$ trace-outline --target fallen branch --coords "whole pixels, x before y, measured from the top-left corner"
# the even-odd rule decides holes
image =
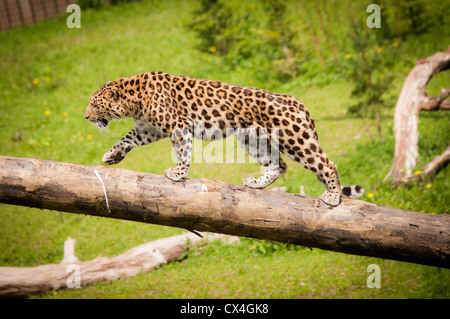
[[[187,233],[157,240],[137,246],[118,256],[110,258],[100,256],[93,260],[80,262],[74,253],[76,240],[70,238],[64,242],[64,258],[60,264],[51,264],[32,267],[0,267],[0,298],[16,298],[43,293],[52,290],[72,288],[77,288],[104,281],[111,281],[135,276],[141,272],[147,272],[178,258],[189,248],[196,247],[202,242],[218,239],[236,240],[227,235],[214,235],[202,233],[202,238],[192,233]]]
[[[325,204],[318,198],[249,188],[207,179],[189,179],[181,183],[175,183],[162,176],[100,166],[89,166],[55,162],[37,159],[16,158],[0,156],[0,202],[11,204],[150,223],[201,231],[214,232],[295,244],[352,254],[404,261],[450,268],[450,216],[419,213],[380,206],[362,201],[345,199],[339,206],[333,208]]]
[[[442,110],[446,110],[450,109],[450,101],[446,100],[446,99],[450,94],[450,89],[448,88],[446,89],[442,89],[440,94],[436,97],[429,98],[425,93],[423,97],[421,108],[421,110],[432,111],[440,109]]]
[[[440,155],[436,156],[433,160],[428,163],[420,173],[421,174],[412,175],[408,177],[403,179],[403,183],[410,183],[423,180],[424,178],[435,175],[436,174],[443,168],[450,163],[450,146],[448,146],[446,150]]]
[[[426,176],[430,175],[435,174],[448,164],[450,161],[450,146],[448,146],[446,150],[442,154],[437,156],[430,162],[425,166],[422,175]]]

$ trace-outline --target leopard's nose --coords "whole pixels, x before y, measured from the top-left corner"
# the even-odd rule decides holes
[[[89,119],[90,115],[89,109],[87,109],[84,115],[85,119]]]

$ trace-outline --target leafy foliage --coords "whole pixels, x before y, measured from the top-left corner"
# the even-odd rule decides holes
[[[255,79],[268,85],[284,83],[301,78],[296,84],[306,87],[312,84],[328,84],[340,76],[348,76],[352,80],[364,75],[354,82],[359,82],[355,93],[358,98],[367,93],[366,98],[350,108],[351,112],[363,115],[376,114],[380,105],[385,102],[380,92],[389,87],[394,75],[384,71],[390,69],[395,57],[390,57],[392,44],[425,34],[444,32],[448,18],[443,12],[441,4],[424,0],[400,1],[387,0],[381,7],[382,28],[369,30],[365,25],[368,14],[365,9],[372,1],[352,2],[311,1],[253,0],[243,2],[238,0],[202,0],[194,15],[196,18],[188,26],[197,33],[200,41],[198,48],[202,51],[223,57],[232,70],[251,68],[255,70]],[[346,60],[347,53],[353,57],[351,61]],[[344,14],[342,7],[348,8]],[[373,105],[366,109],[364,105]],[[348,74],[348,69],[354,72]]]
[[[380,37],[381,32],[377,32],[377,29],[368,29],[363,25],[359,25],[353,22],[353,33],[351,37],[353,45],[352,53],[346,53],[347,64],[346,62],[347,78],[353,85],[353,89],[351,94],[357,101],[348,108],[348,112],[364,116],[376,116],[378,129],[380,140],[382,139],[380,118],[383,108],[390,104],[386,104],[385,97],[391,86],[391,84],[394,79],[394,73],[390,71],[394,65],[394,61],[396,57],[395,50],[390,50],[390,45],[382,45],[386,42]]]
[[[78,0],[77,3],[82,9],[92,8],[97,9],[102,7],[106,5],[108,3],[104,0]],[[137,1],[135,0],[110,0],[109,3],[114,4],[118,4],[123,3]]]
[[[257,66],[262,73],[261,79],[268,79],[271,73],[277,75],[277,80],[285,81],[296,76],[300,70],[301,63],[305,60],[305,55],[297,36],[300,30],[298,25],[292,23],[291,18],[288,14],[288,6],[283,0],[258,1],[254,0],[244,2],[232,0],[202,0],[200,8],[196,11],[197,19],[189,25],[200,36],[199,50],[223,56],[233,68],[249,65]]]

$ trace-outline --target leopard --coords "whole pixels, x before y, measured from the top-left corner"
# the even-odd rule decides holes
[[[176,157],[176,166],[167,168],[164,172],[165,177],[174,182],[185,181],[191,164],[194,137],[206,140],[226,138],[231,130],[241,147],[263,167],[263,174],[259,178],[249,177],[243,181],[244,186],[257,189],[263,189],[270,185],[286,172],[287,166],[280,154],[298,163],[305,168],[313,172],[326,189],[321,198],[327,205],[338,206],[344,198],[358,198],[364,193],[363,187],[356,185],[341,187],[337,165],[330,160],[319,144],[315,123],[306,107],[295,97],[252,87],[228,84],[224,82],[170,74],[162,72],[148,72],[137,75],[119,78],[113,81],[108,81],[91,95],[84,117],[101,129],[105,129],[110,121],[130,117],[134,120],[134,128],[122,137],[102,158],[103,163],[110,165],[120,163],[133,148],[143,146],[165,138],[170,138]],[[267,151],[261,152],[262,147]]]

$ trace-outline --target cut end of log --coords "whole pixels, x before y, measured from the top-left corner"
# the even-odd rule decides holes
[[[64,256],[62,262],[61,260],[61,264],[68,263],[75,263],[79,261],[79,260],[75,255],[75,249],[76,239],[73,239],[69,236],[67,240],[64,243]]]

